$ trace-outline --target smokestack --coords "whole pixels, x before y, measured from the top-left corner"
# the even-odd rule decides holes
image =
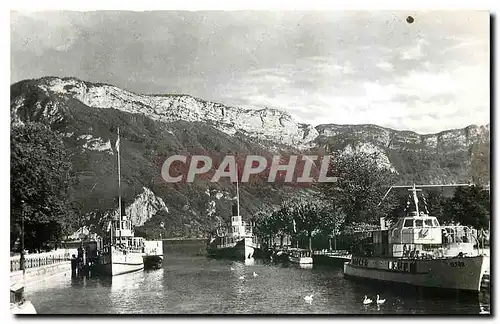
[[[384,229],[385,231],[386,227],[385,217],[381,217],[380,220],[380,226],[383,231]]]

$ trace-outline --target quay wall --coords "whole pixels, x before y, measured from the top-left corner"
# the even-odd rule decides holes
[[[206,253],[206,249],[207,239],[162,239],[163,243],[162,245],[163,251],[163,255],[167,257],[171,254],[192,255],[190,256],[205,255]]]
[[[74,249],[60,249],[48,252],[36,253],[26,253],[25,255],[25,259],[27,260],[31,259],[50,258],[55,257],[55,258],[69,255],[70,256],[73,254],[77,255],[77,250],[76,248]],[[11,255],[10,258],[11,261],[16,261],[20,260],[20,256],[17,252],[16,255]]]
[[[40,282],[45,280],[53,276],[65,273],[71,276],[71,261],[63,261],[61,262],[52,264],[44,265],[37,267],[33,268],[29,268],[25,270],[25,284],[28,285]],[[19,283],[23,284],[23,272],[24,271],[20,270],[10,272],[10,283],[11,285]]]

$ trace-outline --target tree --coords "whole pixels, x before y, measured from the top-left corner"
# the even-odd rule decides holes
[[[271,231],[272,229],[273,234],[276,234],[280,236],[280,247],[284,246],[283,245],[284,236],[293,233],[293,222],[291,218],[291,211],[289,207],[283,204],[278,210],[273,211],[270,217]]]
[[[345,216],[339,208],[335,204],[331,204],[325,207],[322,211],[322,220],[320,224],[320,230],[329,237],[329,246],[331,250],[331,237],[334,241],[334,245],[333,249],[337,250],[336,249],[337,238],[341,231],[340,231],[343,226],[345,220]]]
[[[393,194],[388,195],[381,204],[381,200],[389,188],[396,182],[396,175],[388,169],[379,165],[379,153],[369,153],[360,152],[353,154],[337,154],[330,162],[330,167],[327,175],[333,177],[337,177],[337,181],[332,183],[323,183],[320,187],[324,196],[328,200],[334,200],[345,217],[344,227],[357,223],[363,223],[378,224],[380,217],[386,217],[394,207],[395,203],[395,198]]]
[[[458,187],[450,201],[450,208],[451,220],[466,226],[470,226],[480,230],[489,228],[490,214],[490,203],[489,192],[480,186],[470,186],[468,187]]]
[[[430,190],[423,193],[424,194],[418,193],[419,205],[419,211],[425,211],[426,207],[429,215],[438,217],[441,223],[445,223],[450,222],[447,209],[450,200],[443,196],[441,192],[436,190]],[[397,222],[398,218],[403,217],[410,211],[415,211],[414,199],[411,193],[406,194],[408,195],[399,195],[396,199],[397,203],[394,204],[394,207],[386,219],[394,223]]]
[[[474,143],[471,148],[471,161],[470,165],[469,174],[473,182],[479,185],[485,185],[489,184],[490,178],[490,147],[489,134],[486,133],[481,136],[479,140]]]
[[[301,200],[292,203],[290,208],[292,219],[295,220],[297,232],[304,231],[307,235],[309,243],[309,250],[312,250],[312,236],[313,232],[319,229],[326,214],[326,209],[324,205],[319,203],[314,203],[310,201]]]
[[[271,217],[269,216],[264,216],[260,215],[262,216],[257,218],[253,221],[255,222],[255,226],[253,230],[254,234],[262,238],[267,238],[268,240],[268,244],[270,247],[271,243],[271,238],[273,235],[273,225],[271,221]]]
[[[76,218],[70,200],[70,186],[76,180],[61,137],[44,125],[31,123],[25,125],[13,126],[11,137],[11,248],[20,236],[21,232],[21,226],[24,218],[25,248],[32,251],[48,248],[50,243],[59,241],[73,229]]]
[[[426,195],[426,200],[428,208],[429,214],[438,218],[441,224],[446,224],[450,223],[452,219],[452,215],[450,213],[449,209],[450,203],[450,199],[443,196],[443,194],[439,191],[433,190],[429,190]]]

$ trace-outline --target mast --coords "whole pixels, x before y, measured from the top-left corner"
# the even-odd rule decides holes
[[[240,216],[240,212],[239,197],[239,186],[238,169],[236,166],[236,173],[237,179],[235,180],[237,180],[236,184],[237,196],[237,213],[238,217]]]
[[[418,187],[421,188],[442,187],[440,188],[448,187],[452,187],[469,186],[470,188],[471,184],[469,183],[466,184],[454,184],[434,185],[413,185],[414,188]],[[381,205],[384,200],[393,188],[412,188],[412,186],[402,185],[394,185],[389,188],[387,192],[386,192],[377,206],[377,207]],[[408,190],[411,191],[411,189]]]
[[[118,229],[119,227],[119,242],[121,243],[122,216],[121,212],[122,212],[121,191],[121,178],[120,157],[120,139],[119,126],[117,129],[117,134],[118,136],[116,144],[117,153],[118,167],[118,204],[119,212],[118,219],[119,223]]]
[[[414,184],[412,188],[407,190],[412,192],[414,200],[417,216],[419,215],[418,202],[417,191],[421,191],[421,189],[416,189],[415,184]]]

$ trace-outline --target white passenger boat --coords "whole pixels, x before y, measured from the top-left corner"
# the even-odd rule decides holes
[[[226,226],[220,225],[215,236],[208,243],[206,249],[208,256],[215,258],[224,258],[235,259],[243,261],[247,264],[251,264],[253,262],[255,249],[260,247],[254,234],[253,233],[253,224],[245,222],[240,214],[239,193],[239,179],[236,183],[236,204],[232,206],[231,226]]]
[[[381,229],[371,232],[371,242],[353,253],[351,261],[344,264],[344,276],[407,284],[425,287],[442,288],[475,292],[479,292],[483,275],[488,267],[487,258],[474,249],[475,238],[473,229],[465,226],[440,226],[438,219],[423,212],[419,212],[417,190],[414,185],[411,190],[415,207],[415,211],[402,218],[393,226],[386,228],[385,222],[381,219]]]

